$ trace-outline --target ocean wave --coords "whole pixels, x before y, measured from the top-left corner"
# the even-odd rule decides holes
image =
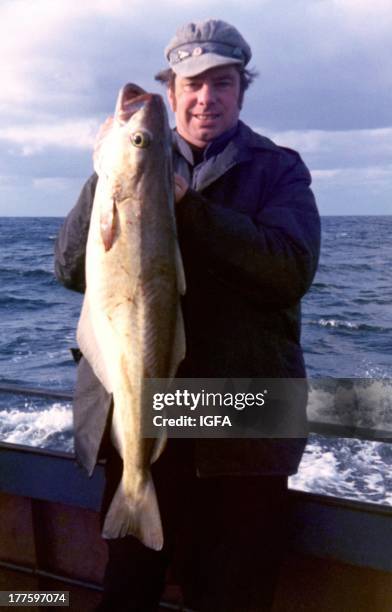
[[[334,267],[335,273],[339,273],[341,271],[357,273],[361,274],[367,271],[374,272],[374,263],[364,263],[363,261],[351,262],[351,263],[340,261],[334,263]],[[318,269],[318,273],[331,273],[331,266],[329,262],[325,261],[325,262],[320,264]],[[382,264],[381,260],[379,263]]]
[[[52,300],[48,299],[35,298],[31,297],[21,297],[13,295],[6,294],[0,297],[0,308],[8,309],[12,307],[20,307],[27,311],[31,311],[39,309],[43,307],[52,309],[61,306],[61,304]]]
[[[25,402],[23,406],[14,408],[10,410],[0,410],[0,440],[10,443],[25,445],[43,448],[53,448],[67,452],[73,452],[73,430],[72,409],[71,404],[64,404],[56,402],[44,409],[36,410],[33,404]],[[62,440],[62,444],[58,444]]]
[[[392,379],[375,380],[370,378],[352,379],[341,379],[309,380],[309,397],[307,409],[308,418],[314,422],[383,432],[389,432],[392,438]]]
[[[331,283],[321,282],[314,282],[311,287],[310,291],[314,293],[317,292],[323,293],[326,292],[331,292],[331,290],[342,290],[344,286],[340,285]]]
[[[379,305],[381,306],[386,305],[390,305],[391,303],[392,298],[392,294],[389,289],[390,296],[389,294],[381,298],[377,296],[370,297],[361,297],[353,299],[352,300],[353,304],[366,305]]]
[[[360,329],[360,324],[349,321],[343,321],[335,319],[328,319],[320,318],[316,323],[322,327],[340,328],[344,328],[357,330]],[[313,324],[316,322],[312,321],[311,323]]]
[[[392,464],[391,456],[385,456],[384,451],[388,445],[381,442],[375,442],[347,439],[334,440],[326,437],[313,435],[310,438],[300,465],[298,473],[290,478],[290,488],[330,496],[386,505],[392,505],[391,486],[391,480],[390,476]]]
[[[351,321],[341,320],[333,318],[321,318],[317,320],[312,320],[308,323],[312,325],[317,325],[326,328],[331,328],[348,330],[359,331],[382,332],[389,331],[391,329],[380,326],[371,325],[364,323],[358,323]]]
[[[24,278],[35,280],[38,279],[45,279],[45,280],[49,279],[50,281],[57,282],[55,278],[54,273],[52,267],[48,269],[43,268],[39,268],[19,271],[21,272],[18,274]]]
[[[366,379],[389,380],[391,379],[391,368],[372,363],[366,358],[361,360],[356,369],[352,377]]]
[[[52,269],[48,267],[48,269],[43,268],[23,269],[20,265],[19,269],[14,269],[10,267],[6,267],[0,268],[0,280],[3,282],[13,283],[10,287],[16,284],[24,283],[28,286],[31,282],[33,287],[39,284],[47,286],[58,284]]]

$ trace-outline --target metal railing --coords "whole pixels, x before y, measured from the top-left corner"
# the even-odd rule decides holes
[[[73,397],[72,391],[68,390],[58,390],[48,389],[37,387],[29,387],[10,384],[0,383],[0,392],[13,394],[16,395],[29,395],[43,397],[52,397],[58,399],[62,399],[72,401]]]

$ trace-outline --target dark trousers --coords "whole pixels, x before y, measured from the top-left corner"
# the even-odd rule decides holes
[[[152,467],[163,523],[165,543],[161,552],[148,549],[132,536],[108,542],[109,557],[104,582],[104,594],[99,611],[156,612],[165,583],[167,568],[172,564],[175,580],[182,588],[186,606],[201,612],[260,612],[271,609],[276,581],[286,539],[287,476],[259,476],[243,477],[222,476],[210,478],[197,478],[194,468],[192,440],[171,439],[162,456]],[[121,459],[112,452],[107,465],[107,485],[103,506],[104,515],[120,477],[122,468]]]

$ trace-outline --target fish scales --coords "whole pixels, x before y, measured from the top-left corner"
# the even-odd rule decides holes
[[[123,476],[104,520],[103,537],[113,538],[133,534],[152,549],[160,549],[164,543],[158,504],[150,471],[150,463],[157,459],[164,446],[164,439],[156,440],[143,438],[143,418],[146,412],[146,378],[172,378],[185,354],[185,342],[180,299],[186,288],[176,234],[174,210],[173,175],[171,163],[171,136],[164,105],[161,96],[142,93],[138,86],[128,85],[120,92],[113,126],[101,145],[97,162],[98,182],[94,201],[86,253],[86,292],[78,328],[78,340],[81,350],[107,391],[113,394],[112,440],[123,460]]]

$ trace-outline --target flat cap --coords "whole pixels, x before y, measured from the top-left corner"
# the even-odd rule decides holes
[[[191,22],[179,28],[165,50],[165,55],[173,71],[181,77],[191,77],[217,66],[232,64],[239,64],[245,66],[251,58],[251,48],[235,27],[221,20],[210,19],[199,22]]]

